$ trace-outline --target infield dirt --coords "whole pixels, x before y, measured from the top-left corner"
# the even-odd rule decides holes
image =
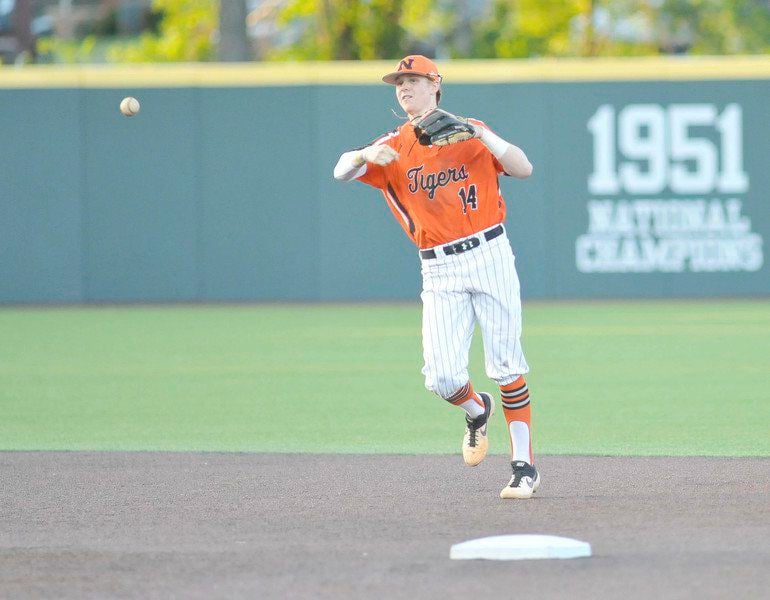
[[[552,456],[538,460],[544,482],[531,501],[502,501],[497,494],[508,478],[508,464],[504,456],[491,456],[476,469],[465,468],[459,456],[248,454],[222,453],[154,453],[0,452],[0,529],[0,596],[16,598],[392,598],[624,598],[761,598],[770,588],[770,458],[643,458]],[[584,559],[524,561],[450,561],[449,550],[452,543],[478,537],[514,533],[540,533],[572,537],[592,543],[594,557]]]

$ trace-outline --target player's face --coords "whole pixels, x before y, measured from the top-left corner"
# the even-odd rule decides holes
[[[438,90],[438,84],[426,77],[408,74],[397,77],[395,85],[396,89],[397,100],[404,111],[411,117],[417,116],[422,114],[428,110],[435,107],[435,95]]]

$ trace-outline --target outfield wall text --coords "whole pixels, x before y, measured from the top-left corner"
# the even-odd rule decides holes
[[[373,66],[372,82],[247,85],[109,85],[3,86],[0,73],[0,303],[417,300],[420,288],[418,255],[376,190],[356,182],[338,183],[331,174],[340,152],[362,145],[400,124],[392,86],[377,83],[380,73]],[[445,79],[442,108],[481,119],[528,154],[535,169],[528,181],[503,178],[500,185],[508,207],[507,227],[517,260],[524,298],[620,298],[770,296],[770,112],[770,77],[694,80],[621,80],[457,82]],[[140,99],[143,111],[132,119],[117,111],[121,99],[130,94]]]

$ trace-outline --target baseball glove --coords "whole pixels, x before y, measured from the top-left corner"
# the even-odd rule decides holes
[[[476,128],[465,118],[456,116],[438,108],[413,121],[416,135],[420,144],[425,146],[430,145],[444,146],[468,140],[476,137]]]

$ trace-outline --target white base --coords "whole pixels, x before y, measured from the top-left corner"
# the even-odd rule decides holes
[[[561,559],[585,557],[591,557],[591,547],[589,543],[569,538],[547,535],[502,535],[475,539],[453,545],[450,550],[450,559],[524,560],[529,559]]]

